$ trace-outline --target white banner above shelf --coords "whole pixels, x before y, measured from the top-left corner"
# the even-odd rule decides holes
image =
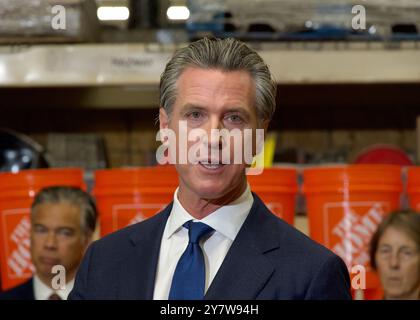
[[[44,45],[25,47],[0,46],[0,87],[96,86],[137,86],[158,87],[160,76],[176,47],[172,46],[165,47],[157,45],[131,44],[97,44],[93,45],[80,44],[76,45]],[[336,84],[359,83],[363,84],[378,83],[420,83],[420,45],[411,42],[394,50],[385,49],[381,46],[375,46],[367,44],[334,44],[328,43],[312,49],[291,45],[260,45],[259,52],[269,65],[278,84]]]
[[[154,52],[147,51],[143,45],[120,45],[70,45],[48,46],[34,46],[18,52],[10,53],[0,53],[0,85],[7,86],[91,86],[114,85],[153,85],[159,83],[159,79],[165,65],[171,56],[171,52],[164,52],[160,51]]]

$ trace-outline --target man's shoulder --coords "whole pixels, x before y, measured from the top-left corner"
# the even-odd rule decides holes
[[[136,292],[141,289],[135,286],[148,282],[141,277],[146,274],[152,274],[151,269],[153,266],[153,257],[158,254],[161,234],[165,227],[168,216],[171,210],[171,203],[162,211],[150,218],[105,236],[91,244],[88,249],[78,270],[75,283],[73,290],[69,295],[69,299],[114,299],[122,294],[120,290],[129,290],[130,287],[133,291],[129,294],[126,292],[128,298],[131,294],[134,296],[141,296],[145,297],[145,292]],[[134,291],[132,285],[136,287]]]
[[[255,215],[260,219],[261,227],[258,233],[264,239],[259,241],[262,248],[262,241],[271,243],[270,246],[265,245],[266,250],[263,254],[270,262],[274,268],[275,272],[273,283],[280,283],[282,288],[276,288],[278,297],[288,299],[292,298],[305,299],[350,299],[350,280],[347,267],[342,259],[333,252],[324,246],[311,239],[306,235],[270,212],[268,208],[260,203],[258,207],[259,214]],[[284,288],[293,288],[294,295],[290,296]]]
[[[263,225],[265,229],[264,232],[270,233],[270,238],[278,243],[278,254],[291,260],[311,262],[313,266],[321,264],[327,260],[338,256],[326,247],[315,241],[279,217],[275,215],[264,205],[258,207],[263,213],[266,221]]]
[[[324,246],[310,238],[310,237],[295,227],[286,222],[282,219],[278,217],[273,215],[277,222],[276,226],[281,236],[282,243],[286,244],[295,250],[300,250],[305,251],[309,250],[319,256],[319,254],[329,256],[333,254],[331,251]]]
[[[33,289],[33,280],[32,278],[19,285],[4,292],[0,292],[0,300],[33,300],[35,299]]]

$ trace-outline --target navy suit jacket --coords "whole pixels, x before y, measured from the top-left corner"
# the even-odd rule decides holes
[[[0,293],[0,300],[35,300],[33,284],[33,280],[32,278],[30,279],[24,283],[6,291]]]
[[[221,266],[211,284],[204,298],[212,300],[231,299],[351,299],[349,274],[343,260],[326,248],[315,242],[270,212],[260,199],[254,194],[254,202],[248,216],[231,246]],[[78,271],[73,289],[68,299],[153,299],[156,272],[162,236],[172,207],[172,202],[163,211],[149,219],[111,234],[93,243],[89,248]]]

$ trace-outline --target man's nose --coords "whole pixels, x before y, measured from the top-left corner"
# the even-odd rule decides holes
[[[223,122],[217,117],[212,117],[209,122],[209,124],[207,130],[207,134],[209,141],[209,148],[215,149],[219,149],[222,147],[223,143],[223,139],[220,134],[220,131],[224,128],[223,126]]]
[[[44,245],[45,249],[52,250],[56,249],[57,247],[57,239],[55,233],[56,232],[51,231],[50,233],[49,231],[45,240]]]

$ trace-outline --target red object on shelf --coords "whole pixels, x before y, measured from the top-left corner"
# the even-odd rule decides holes
[[[359,164],[393,164],[405,166],[409,166],[414,164],[408,155],[402,150],[396,147],[387,145],[373,145],[363,150],[356,158],[352,163]]]

